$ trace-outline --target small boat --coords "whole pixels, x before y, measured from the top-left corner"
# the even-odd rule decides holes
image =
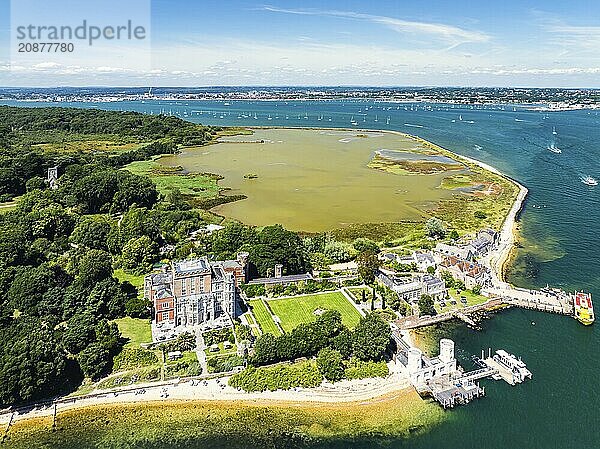
[[[527,368],[525,363],[519,358],[501,349],[493,355],[492,359],[503,368],[509,371],[512,375],[513,384],[519,383],[532,378],[532,373]]]
[[[553,127],[552,135],[553,133],[553,135],[557,135],[557,132],[555,127]]]
[[[580,322],[585,325],[591,325],[595,319],[594,315],[592,299],[590,294],[582,292],[576,292],[574,300],[575,318]]]
[[[594,178],[590,176],[582,176],[581,179],[581,181],[585,184],[589,186],[596,186],[598,185],[598,181]]]
[[[547,147],[548,150],[556,154],[561,154],[562,152],[562,150],[554,145],[555,144],[551,144],[551,145]]]

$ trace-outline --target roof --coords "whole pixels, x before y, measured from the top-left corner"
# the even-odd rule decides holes
[[[196,259],[190,259],[178,261],[173,263],[174,270],[176,274],[183,274],[201,271],[202,272],[210,270],[210,264],[206,258],[200,258]]]
[[[154,286],[162,284],[168,284],[170,283],[172,278],[171,273],[167,273],[162,272],[158,273],[152,273],[146,276],[146,278],[149,278],[151,282],[151,285]]]
[[[216,262],[223,266],[223,268],[228,269],[241,269],[242,265],[236,260],[224,260],[226,261]]]
[[[435,285],[444,283],[444,281],[434,276],[430,275],[424,275],[422,278],[422,282],[428,285]]]
[[[173,298],[173,295],[169,285],[161,285],[153,289],[155,293],[153,295],[155,299],[160,299]]]
[[[411,282],[400,284],[394,284],[393,288],[396,292],[401,293],[418,290],[422,289],[421,283],[418,281],[411,281]]]
[[[414,252],[413,256],[417,263],[430,263],[435,264],[435,261],[433,257],[430,253],[424,253]]]
[[[475,250],[479,252],[487,247],[491,244],[491,240],[488,239],[483,237],[478,237],[478,238],[470,242],[470,246]]]
[[[467,259],[471,258],[470,255],[472,256],[472,251],[467,247],[459,247],[442,243],[438,243],[435,248],[436,252],[449,256],[456,256],[462,259]]]
[[[444,258],[440,265],[447,268],[455,268],[470,277],[477,278],[488,273],[488,269],[478,263],[460,259],[453,256]]]

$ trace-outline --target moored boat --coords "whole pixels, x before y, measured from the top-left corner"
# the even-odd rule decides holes
[[[581,179],[582,183],[583,183],[589,186],[596,186],[598,185],[598,181],[594,178],[590,176],[582,176]]]
[[[586,325],[590,325],[594,322],[595,318],[594,314],[593,305],[590,293],[576,292],[574,300],[574,304],[575,318],[583,324]]]

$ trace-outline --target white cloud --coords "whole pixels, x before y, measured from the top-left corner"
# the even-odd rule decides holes
[[[290,14],[301,15],[327,16],[365,21],[381,25],[400,33],[412,33],[436,38],[454,47],[463,43],[478,43],[490,41],[490,35],[479,31],[473,31],[446,24],[405,20],[391,17],[359,13],[348,11],[304,9],[289,9],[272,6],[265,6],[261,9],[267,11]]]

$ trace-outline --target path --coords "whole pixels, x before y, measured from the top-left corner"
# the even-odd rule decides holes
[[[199,328],[196,332],[196,353],[199,364],[201,368],[201,373],[204,374],[208,373],[208,370],[206,354],[204,350],[205,348],[205,343],[203,337],[202,332]]]

